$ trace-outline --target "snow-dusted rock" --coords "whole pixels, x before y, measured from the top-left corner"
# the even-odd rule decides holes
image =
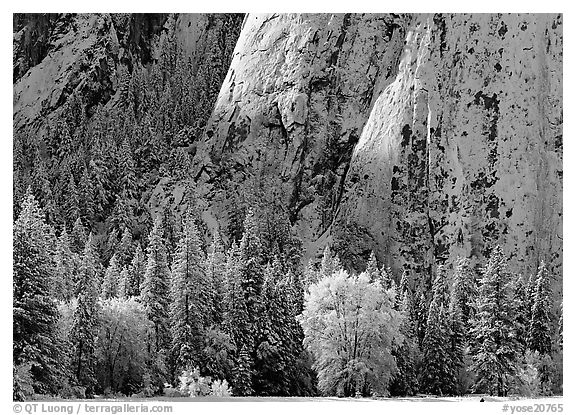
[[[373,247],[381,260],[397,270],[403,268],[431,275],[435,265],[462,255],[483,261],[485,254],[498,242],[512,258],[512,271],[533,271],[541,258],[560,270],[562,259],[562,15],[554,15],[312,15],[248,15],[235,50],[235,54],[195,160],[195,169],[210,204],[207,211],[225,224],[231,201],[242,188],[240,184],[255,175],[280,176],[290,189],[289,203],[295,228],[304,241],[308,257],[317,255],[326,243],[334,244],[347,263],[360,270]],[[227,173],[226,186],[212,184]]]

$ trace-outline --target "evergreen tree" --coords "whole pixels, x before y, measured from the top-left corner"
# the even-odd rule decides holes
[[[47,244],[48,227],[44,222],[42,212],[29,188],[22,205],[20,214],[14,225],[13,235],[13,363],[15,367],[29,363],[35,393],[56,393],[62,371],[59,361],[59,340],[57,334],[58,311],[52,297],[53,265]]]
[[[71,238],[64,228],[59,238],[56,246],[55,261],[56,271],[54,275],[55,277],[53,288],[55,297],[63,301],[69,301],[72,297],[76,295],[76,290],[79,259],[77,255],[72,252],[71,247]]]
[[[218,325],[222,322],[224,310],[225,286],[225,278],[224,278],[226,263],[226,257],[224,248],[220,234],[217,229],[214,233],[211,248],[206,260],[206,277],[207,283],[210,287],[209,293],[210,295],[208,307],[210,316],[210,323]]]
[[[443,272],[438,272],[433,285],[433,297],[429,309],[424,340],[422,344],[423,362],[423,367],[421,383],[422,388],[425,392],[440,395],[451,394],[455,387],[455,374],[453,370],[451,358],[451,341],[449,319],[445,303],[445,276]]]
[[[253,349],[254,341],[253,332],[246,302],[246,297],[241,282],[242,259],[239,247],[234,243],[228,253],[225,278],[226,282],[224,325],[225,331],[230,337],[236,351],[234,358],[233,378],[231,384],[235,395],[249,395],[253,392],[252,379],[253,363],[250,351]]]
[[[335,272],[336,272],[341,268],[339,259],[337,255],[333,255],[329,246],[327,245],[325,248],[322,259],[320,269],[320,274],[323,276],[331,276]]]
[[[410,292],[410,289],[408,281],[408,273],[404,270],[403,270],[399,286],[399,293],[403,296],[405,293]]]
[[[450,370],[448,371],[454,375],[454,389],[450,392],[453,394],[461,394],[465,388],[465,385],[459,384],[459,378],[458,374],[464,369],[464,360],[466,345],[466,330],[463,319],[463,315],[460,304],[460,300],[456,292],[452,291],[448,310],[449,328],[450,343],[449,356]]]
[[[551,319],[552,307],[550,281],[550,274],[542,260],[537,275],[534,295],[534,299],[531,311],[531,317],[528,334],[528,342],[530,349],[538,352],[540,356],[540,361],[538,367],[538,372],[540,384],[540,394],[547,395],[551,394],[552,369],[551,355],[553,350],[552,345],[552,323]]]
[[[118,233],[117,229],[113,229],[108,235],[106,242],[103,253],[103,262],[105,265],[110,263],[111,257],[115,255],[119,242]]]
[[[84,227],[80,218],[78,217],[74,223],[71,235],[71,246],[72,252],[77,254],[82,255],[84,251],[87,238],[87,233],[85,227]]]
[[[121,271],[119,277],[118,289],[117,291],[118,295],[117,296],[122,299],[126,299],[130,297],[128,293],[130,288],[130,275],[128,267],[124,266]]]
[[[514,317],[512,307],[512,291],[510,283],[511,275],[507,272],[505,259],[501,248],[497,245],[493,250],[488,262],[484,268],[479,293],[476,317],[473,323],[472,331],[473,347],[472,353],[473,363],[472,368],[478,376],[475,386],[476,391],[486,390],[491,394],[506,396],[509,388],[509,378],[515,374],[516,358],[519,348],[515,334]]]
[[[397,372],[392,379],[389,390],[392,396],[411,396],[417,394],[419,389],[418,372],[418,368],[420,357],[420,351],[418,347],[418,342],[416,334],[415,325],[412,319],[412,306],[409,292],[405,290],[402,294],[402,301],[399,310],[402,317],[402,322],[400,326],[400,333],[405,337],[399,345],[395,345],[392,353],[396,360]]]
[[[516,334],[522,354],[526,351],[528,344],[528,333],[530,325],[531,311],[528,304],[527,291],[526,285],[522,276],[518,276],[516,280],[514,281],[513,290],[512,308],[514,315],[515,328]]]
[[[132,258],[133,246],[133,240],[132,235],[129,228],[125,227],[120,242],[116,250],[116,255],[118,259],[118,262],[121,267],[129,265]]]
[[[204,265],[204,258],[200,246],[200,241],[197,230],[191,215],[187,213],[183,226],[182,236],[178,244],[172,267],[170,318],[172,331],[171,358],[173,365],[174,373],[178,373],[189,367],[202,367],[203,361],[201,357],[202,349],[203,321],[206,317],[207,305],[203,294],[207,289]]]
[[[295,288],[295,281],[285,274],[284,267],[279,258],[275,257],[272,263],[266,267],[264,284],[262,290],[262,313],[256,324],[256,357],[254,363],[254,390],[259,395],[270,395],[274,396],[289,395],[294,382],[298,378],[294,374],[297,364],[297,360],[302,351],[303,333],[296,319],[295,307],[297,303]]]
[[[392,277],[391,269],[389,268],[384,268],[384,266],[381,270],[379,278],[382,285],[386,290],[391,289],[394,282],[394,281]]]
[[[128,282],[126,288],[126,294],[128,297],[133,296],[139,296],[141,292],[141,286],[142,286],[146,269],[146,264],[144,254],[140,245],[141,244],[137,244],[135,252],[131,263],[129,269],[129,277]]]
[[[370,257],[367,264],[365,272],[366,272],[372,282],[377,280],[379,276],[380,272],[374,251],[371,251]]]
[[[97,283],[98,279],[98,255],[92,234],[90,234],[86,244],[80,267],[80,276],[78,286],[78,302],[73,314],[73,320],[70,337],[70,341],[73,347],[72,371],[79,385],[85,387],[87,397],[92,396],[96,384],[95,371],[96,360],[95,349],[95,344],[98,331],[98,318],[99,308],[97,299],[98,295]]]
[[[154,340],[150,343],[151,351],[156,353],[166,351],[169,346],[170,339],[168,324],[169,280],[169,273],[165,243],[162,236],[164,232],[161,216],[155,220],[153,228],[149,236],[149,241],[147,249],[147,264],[141,291],[141,298],[147,313],[148,318],[154,325]]]
[[[108,267],[105,273],[104,280],[102,286],[101,295],[103,299],[113,298],[118,296],[118,286],[120,278],[120,274],[121,270],[118,259],[115,254],[111,259]]]
[[[552,305],[551,298],[550,275],[544,263],[545,262],[541,262],[537,273],[533,303],[531,311],[531,317],[529,331],[529,348],[542,354],[550,354],[552,348],[551,337],[552,330],[551,317],[551,311]]]
[[[456,262],[452,283],[452,290],[455,296],[455,301],[457,301],[462,314],[462,321],[467,332],[469,330],[471,321],[474,317],[475,311],[475,305],[477,294],[476,282],[474,273],[467,258],[459,257]]]

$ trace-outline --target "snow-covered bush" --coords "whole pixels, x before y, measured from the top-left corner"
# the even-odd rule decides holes
[[[230,396],[230,390],[226,380],[222,381],[215,379],[214,382],[210,376],[205,377],[201,376],[198,368],[191,369],[188,369],[183,371],[181,376],[179,376],[179,384],[178,391],[184,396],[196,397],[203,396]]]
[[[231,395],[231,391],[229,387],[228,382],[225,380],[219,381],[221,380],[214,380],[211,386],[211,396],[224,397],[232,396]]]

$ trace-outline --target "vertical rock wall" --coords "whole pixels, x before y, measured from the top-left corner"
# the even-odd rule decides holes
[[[480,265],[495,243],[503,246],[517,272],[532,272],[542,258],[561,274],[562,248],[562,15],[433,15],[251,15],[247,17],[229,71],[195,159],[195,172],[209,204],[205,217],[225,224],[241,183],[255,176],[279,176],[289,189],[289,207],[294,227],[305,243],[308,258],[317,255],[326,243],[332,244],[351,268],[362,269],[371,249],[375,249],[380,260],[398,271],[405,269],[430,278],[437,263],[451,263],[458,254],[470,257]]]
[[[542,258],[561,274],[562,248],[562,15],[417,15],[408,31],[406,48],[401,59],[397,78],[379,96],[354,153],[346,185],[346,197],[339,219],[333,229],[336,239],[349,240],[346,229],[367,229],[366,245],[373,240],[383,258],[388,258],[391,266],[431,274],[435,263],[452,262],[458,254],[482,261],[495,244],[501,244],[512,261],[514,272],[533,272]],[[363,252],[361,243],[347,252],[352,263]]]

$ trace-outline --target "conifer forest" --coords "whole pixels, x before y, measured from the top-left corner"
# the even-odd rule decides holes
[[[13,400],[47,399],[229,397],[370,397],[461,396],[535,397],[563,395],[562,154],[562,14],[81,14],[13,14]]]

